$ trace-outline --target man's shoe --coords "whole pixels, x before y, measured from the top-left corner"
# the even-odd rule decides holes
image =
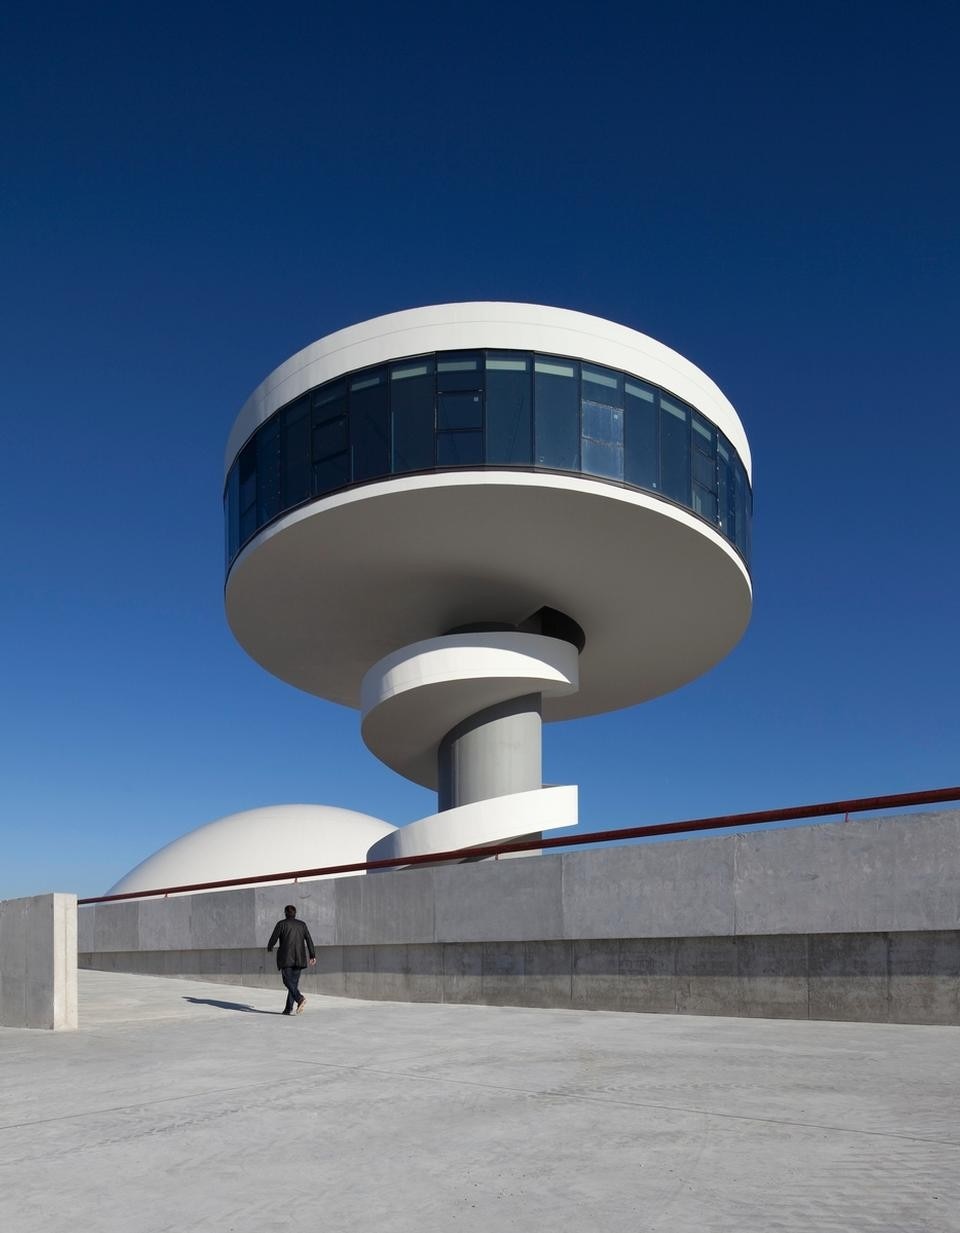
[[[292,1014],[292,1011],[288,1010],[285,1009],[284,1011],[280,1012],[282,1015],[289,1016]]]
[[[304,996],[299,1003],[296,1008],[296,1013],[300,1014],[302,1013],[306,1003],[306,999]]]

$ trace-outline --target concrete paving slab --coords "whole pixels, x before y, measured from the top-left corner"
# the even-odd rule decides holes
[[[305,1013],[281,1023],[282,990],[81,971],[81,1031],[65,1035],[0,1030],[0,1227],[11,1233],[33,1230],[254,1233],[266,1228],[491,1233],[537,1230],[858,1233],[960,1233],[960,1033],[949,1027],[668,1016],[467,1005],[375,1002],[311,996]]]

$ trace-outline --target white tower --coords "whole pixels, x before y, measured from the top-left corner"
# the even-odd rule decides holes
[[[371,857],[408,855],[507,839],[577,822],[576,788],[541,786],[540,723],[628,707],[677,688],[714,666],[739,640],[750,618],[750,455],[746,435],[733,407],[709,378],[680,355],[632,329],[580,313],[520,303],[467,303],[412,309],[361,323],[321,339],[282,363],[253,393],[233,425],[226,453],[227,617],[238,642],[269,672],[310,693],[361,710],[363,740],[381,760],[408,778],[438,792],[438,814],[385,835],[370,850]]]

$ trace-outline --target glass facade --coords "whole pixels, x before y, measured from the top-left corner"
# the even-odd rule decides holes
[[[670,393],[627,374],[559,356],[488,350],[411,357],[349,374],[311,390],[277,411],[243,446],[228,475],[224,495],[227,568],[246,542],[272,520],[301,504],[351,486],[390,476],[438,470],[491,467],[579,474],[654,493],[688,509],[718,530],[749,563],[752,493],[745,469],[731,441],[698,411]]]

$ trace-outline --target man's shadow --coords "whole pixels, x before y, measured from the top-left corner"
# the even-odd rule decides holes
[[[183,1000],[189,1003],[206,1005],[228,1010],[251,1013],[274,1015],[283,1014],[279,1011],[272,1011],[259,1009],[247,1004],[238,1003],[205,998],[200,998],[189,996],[184,996]]]

